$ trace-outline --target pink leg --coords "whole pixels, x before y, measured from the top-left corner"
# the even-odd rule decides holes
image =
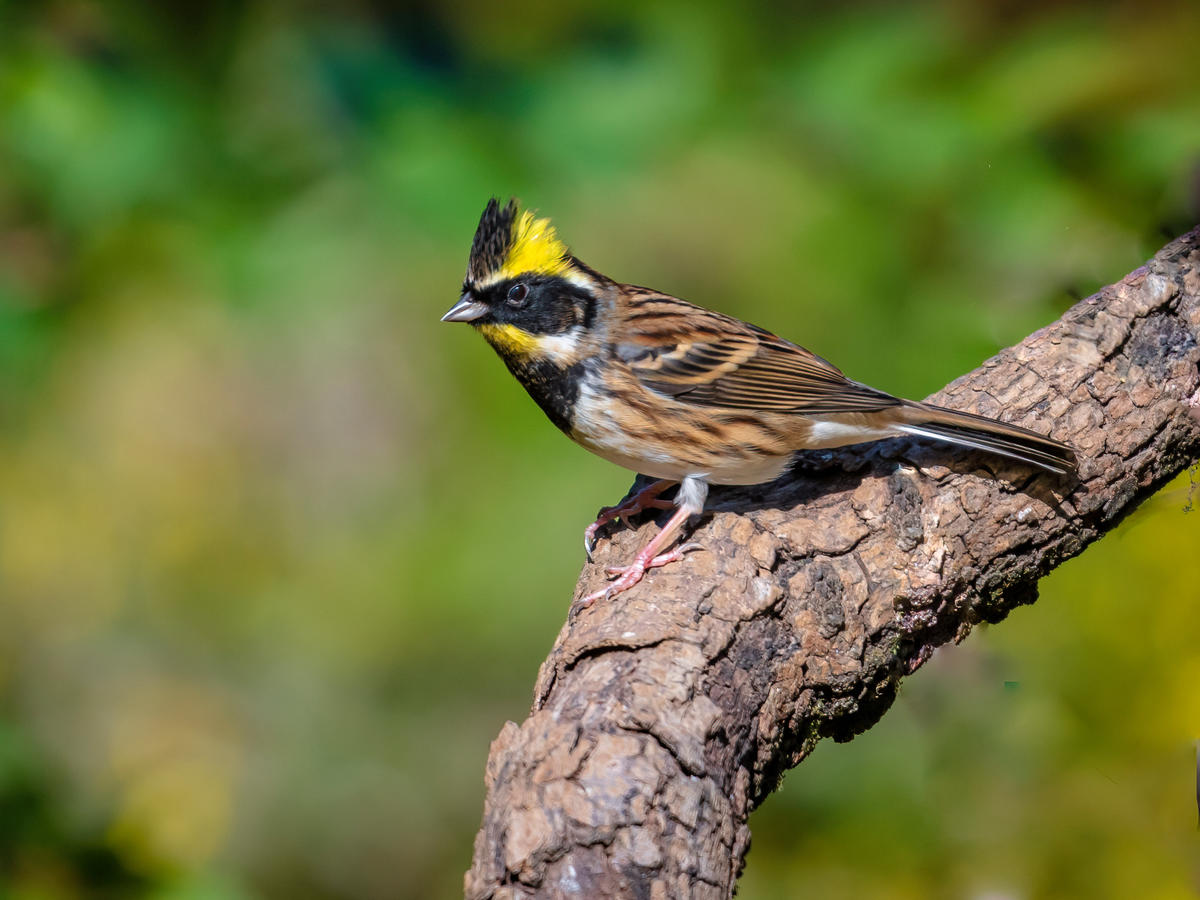
[[[601,509],[596,520],[585,530],[584,541],[585,550],[590,561],[594,549],[597,531],[607,523],[619,518],[629,518],[649,508],[664,509],[672,508],[674,504],[669,501],[658,499],[658,494],[677,482],[666,480],[660,480],[654,482],[612,507],[606,507]]]
[[[684,501],[671,518],[638,553],[631,565],[623,567],[611,567],[607,569],[608,574],[619,576],[612,584],[581,599],[578,603],[578,608],[586,608],[598,599],[608,599],[627,590],[640,582],[649,569],[663,566],[681,559],[688,550],[699,549],[699,544],[688,543],[660,555],[660,551],[672,541],[691,515],[700,513],[708,486],[704,485],[698,498],[684,497]],[[681,494],[687,493],[681,486]]]

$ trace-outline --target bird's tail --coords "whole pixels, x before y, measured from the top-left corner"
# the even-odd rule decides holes
[[[1077,470],[1074,452],[1067,445],[1030,430],[977,415],[914,402],[906,402],[899,412],[898,421],[893,427],[896,431],[913,436],[937,440],[1010,457],[1058,474],[1069,474]]]

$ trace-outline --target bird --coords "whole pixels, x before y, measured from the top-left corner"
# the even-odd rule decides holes
[[[703,511],[710,485],[751,485],[773,481],[786,471],[801,451],[841,447],[896,437],[917,437],[1001,455],[1061,477],[1076,471],[1075,455],[1068,445],[1025,428],[969,413],[899,398],[848,378],[828,361],[801,346],[754,325],[649,288],[618,282],[580,261],[560,239],[553,224],[512,200],[503,206],[493,197],[485,207],[473,238],[461,295],[441,321],[471,323],[554,425],[584,449],[653,480],[615,506],[604,508],[584,533],[589,559],[599,528],[618,518],[626,519],[646,509],[675,509],[668,520],[627,565],[607,568],[610,584],[578,601],[582,608],[638,585],[649,570],[677,562],[699,545],[688,542],[668,550],[689,519]],[[678,484],[673,500],[660,496]]]

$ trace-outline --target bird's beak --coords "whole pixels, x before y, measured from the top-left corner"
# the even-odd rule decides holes
[[[471,322],[483,316],[487,311],[487,306],[474,298],[470,292],[465,292],[457,303],[440,319],[444,322]]]

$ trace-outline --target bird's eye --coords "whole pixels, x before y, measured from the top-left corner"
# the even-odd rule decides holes
[[[509,289],[507,296],[507,303],[518,308],[525,304],[528,294],[528,288],[526,284],[518,282]]]

